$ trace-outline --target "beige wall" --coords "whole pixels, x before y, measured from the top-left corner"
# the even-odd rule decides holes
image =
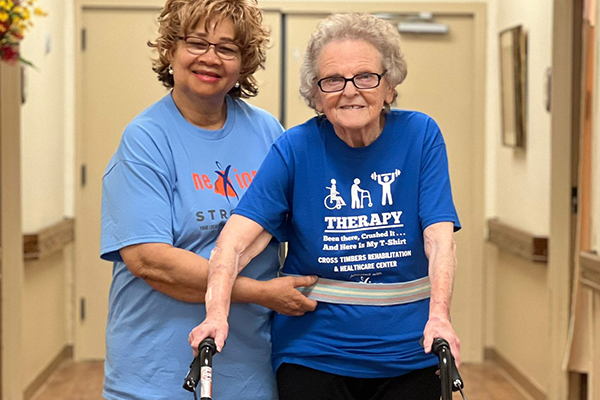
[[[486,165],[486,216],[499,218],[506,223],[539,236],[549,236],[550,222],[550,114],[545,109],[545,84],[546,68],[552,65],[552,5],[545,0],[489,0],[488,85]],[[514,367],[543,392],[548,392],[549,356],[544,350],[549,344],[549,325],[550,317],[547,266],[519,259],[488,244],[486,254],[486,323],[485,344],[512,363]],[[501,145],[500,96],[498,61],[498,33],[502,30],[522,23],[528,34],[527,134],[525,150],[514,150]]]
[[[24,233],[33,233],[60,221],[65,215],[72,215],[73,191],[73,121],[74,117],[73,96],[73,61],[64,62],[73,58],[74,2],[59,0],[39,0],[38,5],[50,14],[44,18],[34,18],[34,26],[27,34],[21,45],[21,56],[34,63],[37,69],[27,68],[25,72],[26,103],[21,106],[21,160],[22,228]],[[22,379],[18,380],[22,392],[37,377],[66,346],[72,344],[72,257],[70,247],[41,261],[24,262],[23,304],[21,365]]]
[[[67,8],[65,2],[60,0],[42,0],[37,3],[50,14],[46,18],[34,18],[34,28],[28,32],[21,46],[22,56],[35,64],[36,69],[26,68],[25,77],[26,102],[21,106],[21,165],[23,177],[22,194],[22,204],[23,228],[25,232],[33,232],[59,221],[65,214],[65,194],[66,180],[65,171],[73,169],[71,165],[67,166],[65,158],[65,143],[70,123],[66,120],[66,109],[70,108],[67,99],[66,82],[74,78],[66,76],[66,44],[65,31]]]
[[[34,261],[25,263],[24,284],[26,294],[23,298],[23,344],[22,363],[24,372],[23,376],[32,379],[40,374],[52,359],[62,351],[70,336],[68,318],[66,311],[69,307],[70,297],[66,295],[69,291],[66,285],[66,267],[71,265],[65,261],[65,257],[61,252],[50,256],[42,261]]]
[[[539,235],[548,235],[550,216],[549,212],[550,196],[550,113],[545,110],[545,84],[546,68],[552,65],[552,7],[547,0],[503,0],[497,2],[496,26],[499,31],[522,23],[528,34],[527,134],[525,151],[517,151],[500,145],[500,123],[494,131],[488,132],[488,138],[496,143],[497,161],[495,165],[496,171],[496,215],[507,223]],[[497,32],[490,44],[497,50]],[[494,91],[490,96],[498,96],[499,91]]]
[[[548,305],[548,295],[546,286],[547,278],[547,266],[543,264],[536,264],[507,252],[495,250],[489,254],[494,254],[497,264],[494,279],[496,283],[495,320],[495,348],[500,355],[507,359],[524,375],[543,392],[547,390],[549,370],[548,366],[549,330],[550,311]]]

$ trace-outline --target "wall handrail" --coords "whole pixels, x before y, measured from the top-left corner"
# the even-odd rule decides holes
[[[596,291],[600,292],[600,256],[597,252],[587,251],[583,251],[579,253],[580,268],[581,273],[579,278],[581,283],[590,288]]]
[[[488,241],[496,245],[501,249],[518,255],[528,260],[543,263],[548,263],[548,237],[544,236],[538,236],[502,222],[497,218],[488,219]]]
[[[74,241],[74,218],[65,218],[60,221],[48,227],[42,229],[34,233],[28,233],[23,235],[23,242],[24,260],[28,261],[35,260],[40,260],[61,250],[67,245]]]

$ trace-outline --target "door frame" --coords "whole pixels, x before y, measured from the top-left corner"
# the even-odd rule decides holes
[[[550,294],[550,371],[548,393],[548,400],[567,399],[570,393],[568,372],[563,369],[570,315],[571,282],[574,258],[573,253],[574,249],[573,234],[576,227],[572,217],[573,160],[576,156],[573,141],[574,120],[579,117],[575,112],[574,104],[580,100],[574,98],[575,93],[573,88],[575,67],[580,64],[575,60],[576,56],[573,47],[576,36],[574,32],[576,26],[574,18],[578,0],[554,0],[553,22],[552,73],[551,102],[551,141],[550,228],[548,274],[548,282]]]
[[[475,58],[474,95],[476,99],[474,103],[474,126],[476,132],[485,132],[486,84],[486,42],[487,6],[485,2],[461,3],[429,3],[413,2],[397,2],[369,2],[369,12],[392,11],[396,13],[413,13],[421,11],[428,11],[436,14],[457,15],[472,15],[475,28]],[[485,135],[476,135],[473,139],[476,151],[473,168],[476,172],[473,187],[474,220],[478,222],[472,229],[479,233],[480,241],[470,249],[473,265],[482,265],[479,270],[472,271],[472,280],[479,283],[473,290],[471,304],[473,303],[471,324],[468,328],[472,333],[468,341],[463,341],[462,352],[470,362],[482,362],[484,351],[484,275],[485,267],[484,252],[485,238],[484,201],[484,172],[480,165],[484,165]],[[364,2],[349,1],[299,2],[292,2],[261,0],[260,6],[266,11],[278,11],[283,14],[353,12],[364,12]],[[82,54],[77,50],[75,71],[76,87],[75,93],[76,99],[75,171],[76,183],[75,198],[76,234],[85,228],[84,223],[79,217],[82,197],[80,184],[82,177],[81,167],[83,156],[82,102],[76,100],[82,98]],[[164,6],[164,0],[76,0],[76,47],[81,49],[82,41],[83,9],[114,8],[122,9],[160,7]],[[74,282],[78,282],[76,276],[78,253],[85,250],[78,247],[77,236],[75,242]],[[77,301],[75,315],[79,316],[81,312],[81,303]],[[75,342],[75,359],[79,359],[77,347]],[[75,287],[76,299],[80,298]]]

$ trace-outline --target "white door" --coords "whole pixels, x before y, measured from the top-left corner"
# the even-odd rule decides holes
[[[145,44],[150,40],[155,40],[157,33],[156,19],[160,12],[160,8],[83,8],[82,26],[85,30],[85,49],[81,50],[82,67],[81,110],[82,131],[78,137],[79,158],[85,167],[85,183],[79,187],[77,192],[76,261],[76,288],[78,308],[76,328],[76,359],[103,359],[105,355],[105,331],[108,307],[108,295],[112,274],[112,264],[99,259],[100,243],[101,182],[104,171],[119,142],[125,126],[138,114],[167,93],[151,68],[152,50]],[[268,52],[267,70],[258,72],[256,77],[260,85],[260,95],[249,101],[269,111],[277,117],[280,113],[279,95],[280,91],[279,62],[276,56],[280,51],[279,35],[281,18],[278,12],[265,13],[265,24],[270,27],[275,38]]]
[[[478,210],[483,197],[483,187],[477,183],[482,166],[475,161],[482,159],[482,132],[477,126],[482,117],[473,113],[476,100],[484,97],[475,92],[476,58],[482,54],[476,54],[476,27],[473,13],[435,15],[435,23],[446,24],[449,29],[448,34],[402,34],[401,46],[408,62],[408,77],[398,88],[397,108],[421,111],[433,117],[441,127],[447,146],[451,179],[454,199],[463,228],[456,236],[458,264],[452,308],[453,324],[463,344],[462,353],[463,361],[481,361],[481,281],[482,271],[481,256],[483,224],[482,216],[473,210]],[[287,15],[286,36],[286,92],[285,119],[286,127],[291,127],[301,123],[314,116],[315,112],[307,107],[299,93],[300,71],[305,49],[311,34],[323,15]]]
[[[78,189],[76,240],[76,288],[79,312],[77,313],[75,354],[77,359],[103,359],[105,355],[104,340],[108,306],[108,295],[112,274],[112,264],[99,259],[100,249],[101,181],[105,169],[120,140],[124,128],[137,114],[168,92],[157,80],[156,75],[151,69],[152,50],[145,43],[155,38],[157,9],[116,10],[112,9],[85,9],[83,13],[83,24],[86,48],[82,51],[82,86],[81,111],[82,131],[78,137],[82,143],[77,147],[83,151],[80,159],[85,169],[85,181]]]

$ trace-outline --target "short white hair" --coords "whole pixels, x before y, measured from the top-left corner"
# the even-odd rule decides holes
[[[334,14],[321,21],[309,41],[301,68],[300,93],[310,107],[316,110],[316,106],[314,98],[318,89],[317,82],[319,74],[317,62],[321,52],[326,45],[336,40],[363,40],[371,44],[380,52],[382,60],[382,68],[388,72],[383,78],[394,90],[393,102],[397,96],[396,86],[403,82],[407,75],[407,65],[400,46],[400,36],[398,30],[389,23],[371,14],[357,13],[349,13],[347,14]],[[390,104],[385,103],[385,112],[390,110]]]

